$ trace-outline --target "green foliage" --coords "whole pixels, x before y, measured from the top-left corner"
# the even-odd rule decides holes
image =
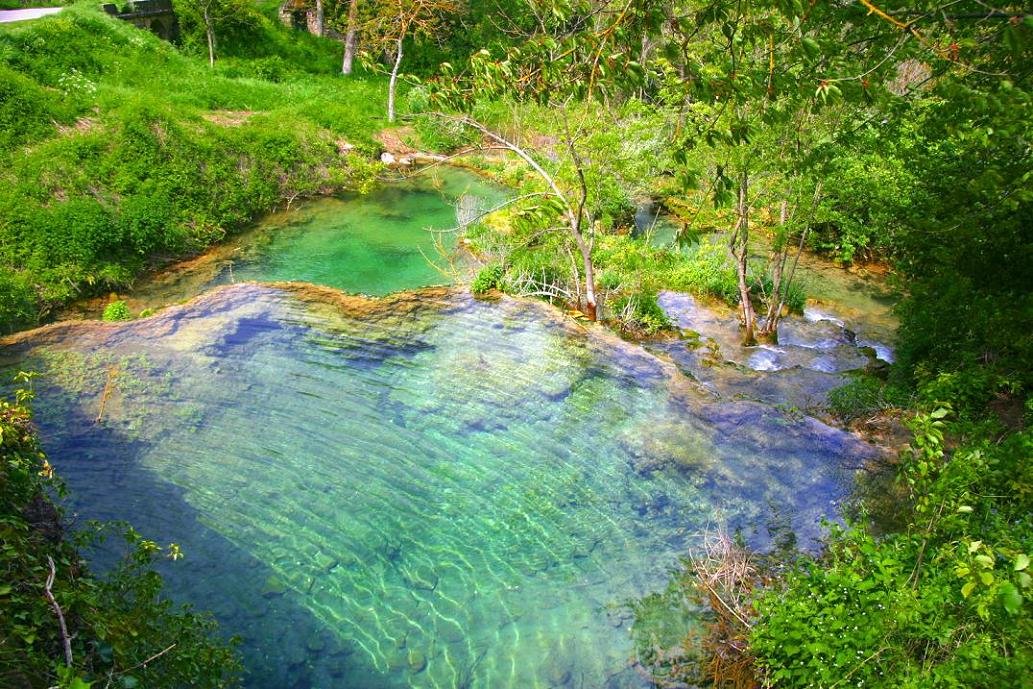
[[[51,494],[64,495],[63,486],[40,448],[27,406],[33,394],[26,388],[15,392],[15,400],[0,400],[0,554],[0,569],[4,574],[0,587],[0,683],[4,686],[141,686],[172,689],[185,686],[211,688],[234,686],[241,669],[232,646],[219,639],[217,627],[211,617],[175,606],[161,595],[161,578],[151,567],[157,557],[182,558],[175,544],[163,549],[126,526],[122,528],[126,546],[124,559],[104,578],[89,573],[76,547],[65,532],[63,513],[51,500]],[[51,590],[68,624],[73,663],[67,668],[55,612],[44,593],[52,562],[55,575]],[[80,533],[76,540],[83,543],[100,533],[95,529]],[[18,373],[19,384],[27,386],[32,376]],[[161,652],[161,656],[144,666],[142,662]]]
[[[0,263],[0,314],[5,329],[31,324],[57,304],[82,295],[121,288],[151,262],[200,250],[286,199],[349,188],[366,189],[378,171],[361,153],[377,150],[371,138],[378,127],[380,82],[359,76],[344,81],[332,76],[330,57],[339,49],[337,43],[297,34],[263,18],[254,19],[264,36],[260,55],[236,49],[227,37],[226,51],[239,55],[215,70],[144,31],[106,16],[94,6],[73,6],[54,16],[0,31]],[[345,143],[358,147],[347,153]]]
[[[609,305],[620,327],[624,330],[634,332],[640,332],[646,335],[653,335],[672,328],[673,324],[658,303],[656,293],[623,294],[612,300]]]
[[[916,193],[914,173],[903,161],[886,150],[901,140],[888,126],[880,130],[869,131],[865,140],[851,142],[851,146],[843,146],[824,174],[824,194],[812,224],[808,243],[813,249],[828,254],[844,264],[893,255],[909,214],[910,197]]]
[[[500,290],[504,289],[505,281],[505,270],[501,264],[490,264],[481,268],[471,285],[471,290],[473,294],[478,295],[486,293],[492,290]]]
[[[105,307],[102,316],[102,320],[110,322],[123,321],[131,320],[132,316],[125,301],[121,300],[117,300],[110,303]]]
[[[671,289],[692,293],[696,295],[721,299],[730,303],[738,303],[738,287],[736,274],[725,246],[719,242],[705,239],[683,251],[684,259],[671,271],[668,283]]]
[[[757,602],[760,617],[752,632],[751,644],[768,681],[784,688],[841,685],[880,687],[1018,687],[1033,673],[1029,601],[1033,588],[1028,571],[1033,542],[1033,526],[1028,517],[1033,478],[1028,460],[1033,446],[1033,435],[1028,430],[1015,433],[998,443],[993,429],[947,423],[950,408],[936,405],[911,423],[915,437],[900,470],[901,485],[913,511],[906,530],[877,539],[862,525],[832,529],[823,560],[803,559]],[[949,430],[962,434],[960,446],[948,452],[943,435]]]
[[[891,409],[909,407],[913,398],[906,389],[879,379],[873,376],[861,375],[847,383],[830,391],[827,398],[829,410],[840,420],[849,421]]]

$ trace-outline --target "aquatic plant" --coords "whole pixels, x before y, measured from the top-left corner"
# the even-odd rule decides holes
[[[102,315],[102,320],[111,322],[116,321],[125,321],[130,320],[132,316],[125,301],[120,300],[109,303],[105,308]]]

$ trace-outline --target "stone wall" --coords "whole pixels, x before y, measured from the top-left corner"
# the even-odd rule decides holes
[[[103,8],[108,14],[129,22],[142,29],[148,30],[162,38],[171,42],[178,41],[180,37],[180,31],[178,21],[171,0],[131,0],[122,7],[112,3],[103,4]]]

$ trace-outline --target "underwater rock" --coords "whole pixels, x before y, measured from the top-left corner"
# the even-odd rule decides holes
[[[408,661],[408,666],[410,673],[417,674],[423,671],[427,665],[427,659],[423,652],[415,649],[409,650]]]
[[[418,566],[414,568],[407,568],[403,570],[403,579],[410,588],[428,591],[432,591],[437,587],[438,581],[438,576],[431,568],[424,566]]]
[[[308,651],[314,654],[317,654],[323,651],[326,647],[326,640],[322,635],[317,633],[308,637],[305,646]]]
[[[286,593],[288,589],[286,584],[278,575],[270,575],[265,581],[261,591],[261,595],[266,598],[274,598],[282,596]]]

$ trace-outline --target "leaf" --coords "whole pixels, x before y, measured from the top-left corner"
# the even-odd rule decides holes
[[[973,541],[969,543],[968,548],[968,553],[975,553],[982,546],[982,542],[977,540],[978,541]]]
[[[3,596],[8,594],[12,590],[12,586],[8,585],[0,585],[0,596]]]
[[[1023,601],[1023,597],[1013,583],[1009,582],[1005,582],[1000,589],[1001,602],[1006,611],[1012,615],[1017,615],[1021,608]]]
[[[1028,567],[1030,563],[1030,559],[1028,555],[1024,553],[1020,553],[1016,558],[1014,564],[1014,571],[1023,571]]]
[[[930,415],[931,419],[941,419],[947,416],[948,412],[949,413],[947,409],[940,407],[933,411]]]
[[[961,591],[963,598],[968,598],[977,585],[975,581],[969,581],[962,587]]]

